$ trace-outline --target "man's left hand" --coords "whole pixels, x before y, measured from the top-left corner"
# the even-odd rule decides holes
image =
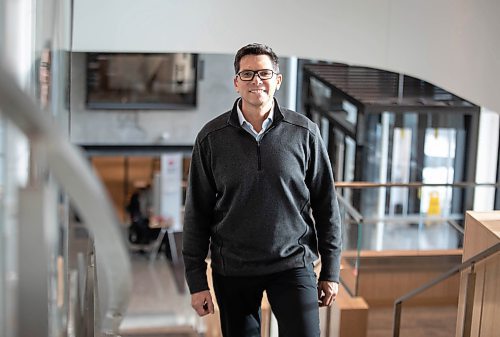
[[[337,296],[338,292],[338,283],[331,281],[319,281],[318,284],[318,302],[320,306],[320,307],[331,306],[331,305],[335,300]]]

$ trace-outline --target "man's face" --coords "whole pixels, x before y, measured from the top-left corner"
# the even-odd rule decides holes
[[[234,83],[236,90],[242,98],[243,110],[247,108],[268,108],[272,101],[276,90],[280,87],[282,79],[282,74],[274,74],[270,79],[262,80],[256,73],[252,80],[248,81],[241,80],[240,76],[235,76]],[[255,71],[267,69],[268,70],[274,70],[272,62],[268,55],[245,55],[240,61],[240,67],[239,72],[247,70],[251,70]]]

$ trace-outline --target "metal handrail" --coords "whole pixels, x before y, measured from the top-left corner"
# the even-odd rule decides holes
[[[463,235],[465,234],[463,227],[458,224],[455,220],[449,219],[451,220],[447,220],[447,221],[450,225],[451,226]]]
[[[347,212],[356,222],[360,224],[363,223],[364,219],[361,213],[360,213],[346,200],[341,195],[337,193],[337,198],[340,204],[344,207]]]
[[[398,182],[394,182],[382,183],[361,181],[351,182],[347,182],[337,181],[334,185],[338,188],[351,188],[356,189],[369,188],[392,187],[420,188],[423,187],[453,187],[457,188],[478,187],[500,187],[500,183],[485,183],[465,182],[443,183],[434,183],[412,182],[402,183]]]
[[[53,175],[70,197],[77,210],[84,220],[85,224],[93,235],[95,242],[98,264],[102,264],[108,297],[102,298],[100,311],[102,315],[101,322],[101,331],[105,334],[116,334],[128,304],[131,290],[131,268],[127,251],[120,232],[118,220],[113,212],[113,208],[101,183],[96,177],[81,152],[66,139],[48,116],[40,111],[34,101],[18,87],[15,79],[0,65],[0,106],[3,112],[29,139],[35,146],[44,146],[47,156],[47,164]]]
[[[500,251],[500,243],[498,243],[476,255],[459,265],[451,269],[440,276],[436,278],[416,289],[397,299],[394,303],[394,312],[393,333],[393,337],[399,337],[400,332],[401,314],[402,306],[402,302],[406,301],[436,285],[461,271],[468,268],[472,266],[476,263]]]
[[[421,221],[425,221],[429,223],[442,223],[450,221],[459,220],[463,220],[463,216],[459,214],[451,214],[447,216],[428,215],[421,213],[415,213],[413,214],[403,214],[390,216],[390,215],[382,217],[372,217],[363,219],[365,224],[372,224],[380,222],[389,223],[417,223]],[[454,223],[458,226],[460,225]]]
[[[345,210],[349,215],[358,225],[363,225],[364,221],[363,215],[359,212],[343,197],[337,192],[337,197],[339,204],[343,206]],[[358,282],[355,283],[354,289],[350,289],[350,287],[345,283],[341,276],[340,280],[351,297],[358,295]],[[357,244],[357,251],[356,266],[356,270],[359,263],[360,245],[361,241],[358,237]]]

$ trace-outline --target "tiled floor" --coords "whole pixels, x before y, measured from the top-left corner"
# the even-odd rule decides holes
[[[186,289],[182,275],[183,271],[182,264],[175,265],[165,257],[163,252],[151,261],[147,248],[142,253],[137,250],[131,252],[131,256],[133,279],[133,289],[127,313],[121,326],[122,336],[146,336],[150,337],[161,336],[175,337],[180,336],[197,336],[194,331],[203,331],[202,323],[190,306],[190,296]]]
[[[204,328],[201,321],[190,307],[190,297],[188,293],[180,293],[174,277],[175,267],[167,260],[163,254],[151,262],[148,254],[131,254],[133,274],[133,291],[127,314],[122,325],[123,337],[191,337],[200,336],[195,331],[203,332]],[[457,307],[408,307],[403,309],[401,337],[445,337],[454,336]],[[369,324],[368,337],[387,337],[392,336],[393,307],[387,308],[371,308],[369,312]]]
[[[136,248],[131,250],[131,256],[133,275],[133,292],[127,313],[121,327],[124,337],[190,337],[201,336],[204,329],[203,323],[191,308],[190,303],[190,297],[187,291],[183,277],[182,259],[177,266],[167,259],[164,253],[159,254],[156,259],[151,260],[148,252],[140,254]],[[456,308],[451,307],[417,308],[408,307],[403,310],[401,337],[408,337],[433,336],[438,337],[454,336],[454,332],[456,317]],[[392,336],[392,307],[370,309],[368,337],[387,337]],[[441,240],[447,240],[447,229],[435,230],[439,228],[428,228],[427,233],[431,239],[433,235],[441,236]],[[414,230],[410,228],[406,235],[410,234]],[[180,244],[177,250],[180,256]]]

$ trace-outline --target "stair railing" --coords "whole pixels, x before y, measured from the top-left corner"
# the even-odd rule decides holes
[[[400,337],[402,303],[424,292],[430,288],[440,283],[463,270],[470,268],[472,268],[468,276],[465,298],[464,323],[464,327],[470,326],[473,301],[473,287],[475,280],[474,265],[478,262],[487,258],[500,251],[500,243],[497,244],[472,257],[466,261],[444,273],[440,276],[432,280],[418,288],[397,299],[394,303],[393,337]]]
[[[28,138],[31,144],[43,147],[46,158],[47,167],[71,199],[73,204],[94,238],[98,264],[102,267],[107,296],[102,297],[99,309],[101,316],[101,332],[105,335],[116,335],[128,304],[131,287],[131,266],[116,216],[113,212],[113,208],[101,183],[96,177],[81,152],[64,137],[58,128],[48,115],[39,110],[35,102],[18,87],[15,79],[0,65],[0,106],[2,113],[20,129]]]

